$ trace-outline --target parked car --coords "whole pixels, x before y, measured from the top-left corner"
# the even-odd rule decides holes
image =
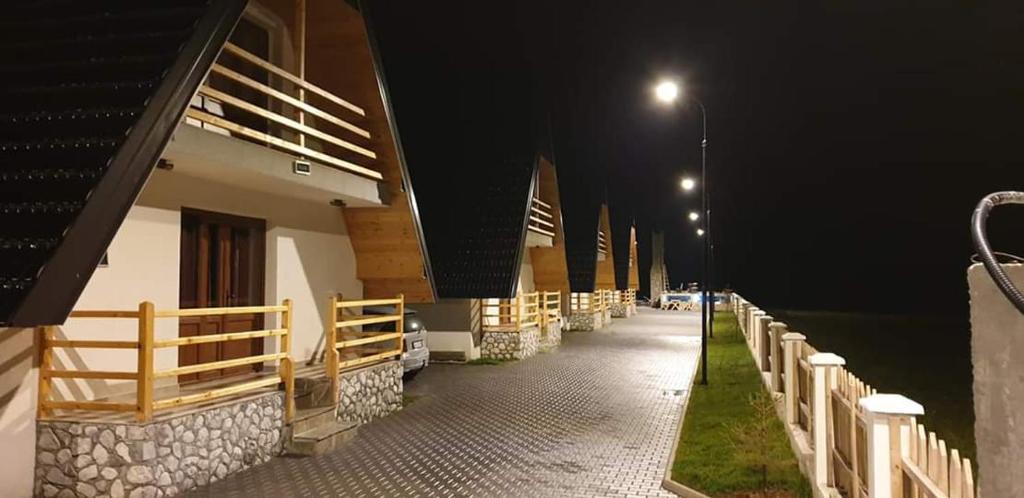
[[[404,350],[402,357],[405,377],[411,377],[417,374],[429,364],[429,352],[426,342],[427,331],[422,322],[416,315],[416,311],[406,308],[404,312],[404,328],[403,332]],[[363,313],[367,315],[386,315],[395,313],[395,308],[391,306],[375,306],[371,307],[364,307]],[[365,331],[384,331],[391,330],[394,326],[390,323],[373,324],[364,326]]]

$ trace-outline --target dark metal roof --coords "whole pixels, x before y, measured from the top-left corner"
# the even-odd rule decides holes
[[[189,102],[223,44],[235,26],[246,4],[245,0],[155,0],[146,2],[54,0],[7,6],[0,27],[0,57],[4,62],[0,96],[5,105],[0,120],[0,303],[0,325],[30,326],[59,324],[64,321],[141,190]]]

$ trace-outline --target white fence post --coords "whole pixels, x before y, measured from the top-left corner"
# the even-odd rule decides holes
[[[750,337],[750,341],[749,343],[752,355],[753,355],[758,366],[760,369],[760,356],[758,353],[758,344],[760,336],[760,318],[766,314],[766,312],[758,308],[753,313],[751,318]]]
[[[823,492],[830,486],[829,465],[831,458],[831,450],[828,435],[829,425],[828,415],[831,393],[831,386],[835,383],[836,371],[835,367],[845,365],[845,360],[840,356],[830,353],[818,353],[810,356],[808,360],[814,371],[814,381],[812,399],[813,405],[814,479],[814,484],[818,490]],[[872,494],[873,498],[879,498]]]
[[[908,456],[911,442],[911,417],[923,415],[925,411],[921,405],[901,395],[887,394],[876,394],[860,399],[859,404],[865,411],[867,431],[867,476],[868,493],[871,498],[891,498],[902,497],[901,484],[893,478],[899,474],[902,467],[902,458]],[[899,440],[894,443],[891,439],[892,427],[898,427]]]
[[[772,316],[766,314],[758,317],[758,327],[757,350],[758,362],[761,373],[769,371],[769,361],[768,354],[770,345],[769,334],[769,325],[774,321]]]
[[[773,322],[769,323],[770,337],[769,357],[770,359],[770,386],[773,393],[783,391],[782,380],[783,361],[781,351],[781,339],[783,335],[787,333],[787,325],[782,322]]]
[[[799,392],[798,377],[799,367],[798,362],[802,345],[806,339],[805,335],[795,332],[787,332],[782,337],[785,353],[786,370],[784,392],[786,405],[785,409],[786,423],[790,425],[794,425],[798,424],[799,409],[798,406]]]

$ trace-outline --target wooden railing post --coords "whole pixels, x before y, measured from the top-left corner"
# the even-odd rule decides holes
[[[342,298],[342,294],[336,294],[330,298],[328,311],[325,323],[325,373],[330,385],[330,393],[332,404],[337,405],[338,401],[338,392],[339,354],[337,350],[337,339],[338,303]]]
[[[799,364],[800,352],[806,337],[802,334],[795,332],[787,332],[782,337],[784,346],[786,367],[785,368],[786,373],[784,390],[785,396],[785,416],[787,424],[794,425],[799,424]]]
[[[772,321],[769,325],[770,335],[769,359],[770,357],[770,386],[773,393],[783,391],[782,381],[783,365],[783,361],[781,347],[781,342],[783,335],[787,333],[787,326],[785,323]]]
[[[285,331],[280,340],[280,352],[289,355],[280,360],[279,371],[280,376],[285,389],[285,422],[290,423],[293,418],[295,410],[294,389],[294,364],[290,354],[292,338],[293,304],[291,299],[284,299],[283,304],[287,309],[282,312],[281,323],[281,328]]]
[[[831,423],[831,388],[835,385],[836,371],[835,367],[845,365],[845,360],[837,355],[830,353],[817,353],[809,357],[808,361],[814,370],[814,381],[812,394],[813,412],[813,435],[814,449],[813,482],[817,489],[823,492],[833,483],[831,468],[833,442],[829,436],[829,431]]]
[[[398,320],[396,323],[396,332],[403,335],[401,335],[396,339],[398,343],[398,348],[404,352],[404,343],[405,345],[404,337],[404,294],[400,293],[397,296],[398,302],[396,307],[398,314]]]
[[[53,411],[45,406],[46,402],[50,400],[50,396],[52,391],[52,379],[49,375],[53,364],[51,343],[56,337],[56,326],[42,326],[37,328],[37,333],[39,337],[39,349],[40,353],[39,360],[38,381],[37,418],[43,419],[53,415]]]
[[[909,455],[911,440],[911,417],[924,415],[924,410],[921,405],[901,395],[887,394],[875,394],[859,400],[859,405],[864,409],[867,429],[867,464],[866,475],[868,494],[871,498],[891,498],[903,496],[902,481],[902,459]],[[899,439],[893,441],[893,436]]]
[[[154,329],[155,311],[153,302],[145,301],[139,304],[138,317],[138,331],[137,406],[136,417],[139,422],[151,421],[153,412],[154,366]]]

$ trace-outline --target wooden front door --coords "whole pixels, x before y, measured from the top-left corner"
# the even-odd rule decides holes
[[[185,209],[182,213],[180,273],[180,309],[191,308],[257,306],[264,304],[265,224],[263,220]],[[263,348],[262,338],[185,346],[179,347],[179,367],[262,354]],[[263,326],[263,314],[239,314],[196,317],[183,317],[179,319],[179,337],[261,330]],[[179,382],[192,382],[248,373],[259,370],[263,365],[256,364],[179,376]]]

